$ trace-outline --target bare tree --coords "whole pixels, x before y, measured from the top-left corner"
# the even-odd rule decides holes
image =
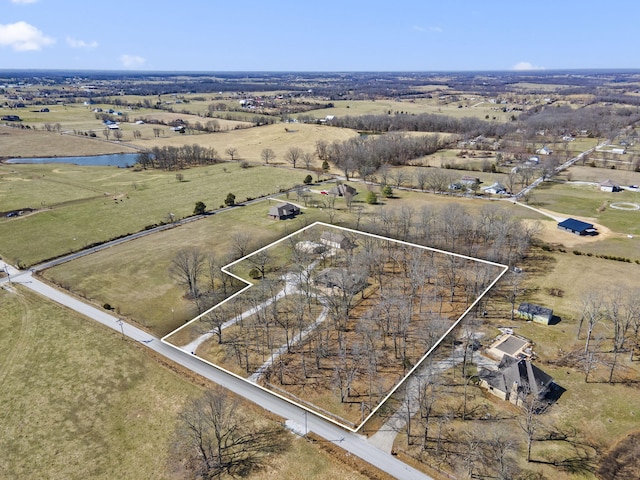
[[[234,477],[245,476],[253,470],[263,465],[270,455],[283,451],[287,445],[287,437],[281,428],[266,422],[258,422],[250,418],[243,410],[238,408],[236,399],[221,387],[217,386],[207,391],[202,398],[189,401],[179,415],[178,438],[175,455],[184,460],[186,468],[197,478],[208,479],[218,478],[223,475]]]
[[[310,170],[314,160],[314,154],[310,152],[306,152],[302,154],[302,161],[305,167],[305,169]]]
[[[264,148],[261,153],[261,157],[262,161],[266,164],[269,164],[269,162],[275,160],[276,156],[275,152],[270,148]]]
[[[234,161],[238,154],[238,152],[237,148],[233,147],[230,147],[225,150],[225,153],[229,156],[231,161]]]
[[[203,271],[205,264],[205,255],[197,248],[186,248],[178,251],[171,263],[169,270],[171,275],[178,283],[187,287],[188,293],[192,299],[196,299],[199,295],[198,281]]]
[[[301,148],[297,147],[290,147],[286,153],[285,156],[285,160],[290,163],[292,164],[293,168],[296,168],[296,164],[301,158],[303,154],[303,152]]]

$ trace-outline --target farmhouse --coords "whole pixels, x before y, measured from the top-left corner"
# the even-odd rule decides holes
[[[321,236],[320,241],[325,245],[331,248],[342,249],[350,249],[354,247],[353,242],[342,234],[334,232],[328,231],[324,231]]]
[[[559,223],[558,224],[558,228],[581,236],[588,235],[596,235],[597,231],[592,224],[571,218],[569,218]]]
[[[300,213],[300,208],[290,203],[282,203],[271,207],[268,214],[271,218],[280,220],[289,219],[294,217]]]
[[[599,187],[601,191],[612,193],[613,192],[617,192],[621,191],[621,187],[609,179],[608,179],[599,183]]]
[[[505,354],[496,370],[481,369],[479,373],[480,381],[480,386],[496,396],[515,405],[521,405],[528,394],[532,394],[541,401],[553,388],[554,383],[553,378],[526,359],[518,360]]]
[[[352,196],[356,195],[357,192],[355,188],[347,184],[340,184],[330,189],[329,194],[336,195],[340,197],[348,196],[348,195]]]
[[[535,304],[525,303],[521,303],[517,309],[516,313],[519,317],[523,319],[528,320],[547,325],[549,324],[553,316],[553,310],[549,308],[543,307]]]

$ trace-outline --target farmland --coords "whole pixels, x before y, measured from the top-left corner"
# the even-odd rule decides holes
[[[205,333],[210,336],[194,349],[194,354],[289,398],[315,407],[352,428],[359,424],[472,302],[486,280],[469,263],[450,265],[440,253],[430,269],[406,249],[368,244],[368,233],[506,264],[510,271],[432,354],[418,374],[422,402],[432,391],[435,403],[413,410],[402,403],[411,391],[400,389],[361,429],[369,437],[404,405],[405,426],[394,433],[389,448],[414,465],[429,464],[455,475],[498,475],[496,462],[480,456],[491,440],[482,437],[487,420],[508,438],[506,461],[522,478],[595,478],[612,446],[637,430],[638,320],[633,311],[621,342],[607,306],[637,291],[640,211],[626,206],[640,205],[638,189],[604,192],[597,185],[605,179],[625,187],[639,184],[636,109],[596,100],[597,93],[562,96],[576,79],[512,79],[485,91],[467,77],[436,76],[419,83],[415,77],[386,79],[403,93],[384,95],[364,81],[355,88],[340,76],[316,95],[314,77],[264,84],[253,78],[242,93],[233,91],[231,77],[223,90],[200,93],[188,75],[172,81],[179,93],[139,94],[170,82],[139,79],[64,103],[52,101],[56,90],[25,86],[38,104],[20,111],[21,122],[0,126],[1,157],[70,156],[178,150],[196,144],[212,157],[192,164],[178,161],[164,168],[138,165],[132,168],[0,164],[0,257],[22,268],[165,223],[173,227],[43,270],[40,278],[161,338],[205,311],[209,312],[168,339],[183,348]],[[2,272],[3,346],[11,355],[2,370],[4,402],[13,406],[8,419],[25,413],[30,437],[38,437],[31,466],[18,457],[27,447],[15,423],[7,423],[5,470],[19,476],[33,476],[47,469],[64,476],[139,477],[142,468],[155,478],[173,478],[166,466],[177,416],[185,401],[201,392],[200,383],[184,372],[172,372],[140,348],[8,283]],[[477,380],[487,347],[500,329],[509,328],[533,342],[534,362],[563,388],[562,396],[539,417],[542,426],[533,440],[533,462],[526,461],[526,444],[518,426],[519,410],[479,389]],[[251,253],[317,221],[360,231],[356,250],[301,260],[292,240],[269,248],[263,256]],[[302,470],[291,471],[297,457],[308,459],[311,478],[334,478],[341,465],[306,441],[295,441],[259,478],[301,477]],[[292,292],[216,334],[216,310],[228,321],[286,290],[288,273],[310,267],[310,289]],[[547,326],[512,318],[512,309],[522,301],[553,308],[555,321]],[[339,271],[365,272],[363,286],[342,311],[335,292],[351,290],[330,280]],[[195,252],[203,261],[194,290],[176,272],[176,260],[186,252]],[[596,224],[600,235],[581,237],[557,229],[557,220],[569,216]],[[470,342],[477,348],[459,369],[454,362],[427,382],[433,364],[452,360],[455,349]],[[269,207],[288,200],[302,209],[295,219],[279,221],[267,217]],[[256,285],[244,294],[210,310],[246,285],[221,273],[221,267],[243,257],[231,272]],[[560,173],[554,170],[560,163],[605,141],[607,145]],[[585,304],[599,297],[599,317],[585,334]],[[540,176],[546,180],[517,202],[511,196]],[[204,202],[207,214],[190,223],[176,223],[193,215],[196,202]],[[25,397],[44,407],[36,414],[17,399],[23,383]],[[347,182],[358,194],[339,197],[330,190]],[[480,441],[471,474],[465,447]],[[341,123],[347,117],[366,118],[364,131]],[[412,140],[438,137],[427,155]],[[118,121],[120,137],[104,130],[103,117]],[[365,249],[379,254],[377,268],[364,266]],[[74,407],[75,416],[47,401],[51,396]],[[24,379],[34,363],[42,366],[32,385]],[[103,453],[92,467],[85,460],[91,447]],[[229,192],[238,204],[264,196],[259,202],[225,207]],[[506,186],[502,193],[483,192],[488,185]],[[410,319],[404,340],[398,318]],[[74,387],[83,384],[84,409]],[[297,240],[316,241],[319,231]],[[88,427],[92,415],[102,433]],[[155,440],[144,446],[145,430]],[[76,450],[73,462],[59,462]],[[420,130],[428,119],[433,130]],[[552,154],[537,153],[545,145]]]

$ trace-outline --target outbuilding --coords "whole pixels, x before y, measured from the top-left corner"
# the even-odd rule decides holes
[[[516,313],[519,317],[523,319],[528,320],[547,325],[550,323],[553,316],[553,310],[549,308],[540,306],[535,304],[527,303],[521,303],[518,308]]]
[[[564,230],[581,236],[590,235],[597,235],[597,231],[592,224],[575,219],[569,218],[559,223],[558,224],[558,229]]]

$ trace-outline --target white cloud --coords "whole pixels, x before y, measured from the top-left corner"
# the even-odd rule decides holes
[[[444,31],[441,27],[435,26],[431,26],[430,28],[429,26],[429,31],[433,32],[434,33],[442,33]]]
[[[37,28],[23,21],[10,24],[0,24],[0,46],[10,46],[16,51],[28,51],[39,50],[43,47],[55,43],[55,39],[45,35]]]
[[[122,65],[126,68],[140,67],[146,63],[146,59],[140,56],[134,55],[123,54],[120,58]]]
[[[414,25],[412,28],[413,30],[421,32],[425,32],[426,30],[426,29],[420,26]]]
[[[30,4],[35,3],[39,0],[11,0],[12,3],[17,4]]]
[[[96,41],[86,42],[82,40],[75,39],[71,37],[67,37],[66,40],[67,44],[72,48],[84,48],[89,49],[98,47],[99,44]]]
[[[535,70],[543,70],[546,68],[541,66],[536,66],[532,64],[529,62],[519,62],[512,67],[512,70],[520,71]]]

